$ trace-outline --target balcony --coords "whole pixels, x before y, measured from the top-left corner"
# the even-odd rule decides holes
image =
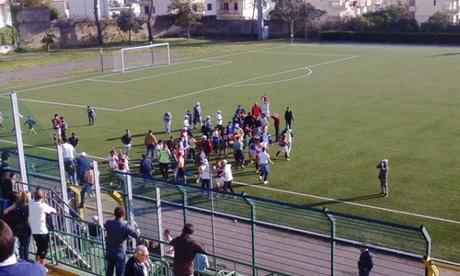
[[[448,13],[449,14],[456,14],[460,12],[460,8],[458,0],[453,0],[455,1],[445,1],[444,4],[444,12]]]
[[[340,10],[348,8],[349,4],[348,0],[329,0],[329,7],[335,9]]]
[[[233,19],[238,19],[242,17],[243,16],[242,11],[243,10],[229,10],[221,9],[223,10],[218,10],[218,12],[217,13],[220,18]]]

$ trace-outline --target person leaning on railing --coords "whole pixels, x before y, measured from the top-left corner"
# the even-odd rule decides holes
[[[108,220],[104,225],[106,233],[106,251],[107,265],[106,276],[113,276],[114,269],[116,269],[116,276],[122,276],[124,272],[125,265],[126,251],[127,247],[126,242],[127,238],[130,236],[137,239],[140,235],[139,229],[134,222],[131,226],[124,220],[125,212],[122,207],[115,207],[114,214],[115,218],[112,220]]]
[[[27,261],[19,259],[17,259],[13,252],[14,250],[15,239],[13,233],[9,227],[4,221],[0,220],[0,275],[5,276],[27,275],[30,276],[46,276],[45,268],[37,263]]]
[[[426,256],[423,257],[423,262],[425,266],[427,273],[426,275],[429,276],[439,276],[440,274],[438,269],[435,265],[430,257]]]
[[[206,254],[206,251],[196,242],[190,237],[194,232],[194,228],[192,224],[189,223],[185,224],[181,235],[172,240],[170,244],[174,247],[175,251],[174,260],[174,274],[177,276],[190,276],[194,275],[194,268],[193,263],[196,253]]]

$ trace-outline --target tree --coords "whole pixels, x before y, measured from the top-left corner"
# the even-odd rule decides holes
[[[129,33],[128,34],[128,44],[131,44],[131,32],[133,32],[138,33],[142,28],[142,21],[138,18],[137,18],[132,10],[128,10],[126,11],[121,11],[120,14],[116,15],[116,18],[117,24],[121,31]]]
[[[187,29],[187,36],[190,40],[190,30],[192,26],[199,24],[200,15],[196,14],[191,4],[191,0],[172,0],[170,5],[168,7],[168,11],[173,14],[174,22],[177,25]],[[198,8],[195,9],[198,10]]]
[[[48,7],[50,4],[51,0],[10,0],[10,4],[15,5],[13,6],[31,7]]]
[[[310,23],[326,14],[326,11],[321,10],[317,9],[309,3],[305,3],[304,0],[277,0],[275,7],[270,13],[270,18],[275,20],[279,20],[283,21],[287,23],[289,28],[291,37],[293,37],[294,33],[294,27],[295,23],[302,22],[308,22]]]
[[[375,27],[375,31],[400,32],[411,32],[418,31],[418,25],[413,14],[409,10],[408,6],[399,6],[393,5],[381,10],[371,13],[365,14],[364,17],[368,18],[372,22]]]
[[[452,25],[450,18],[446,13],[441,12],[437,12],[430,16],[427,22],[422,23],[421,27],[423,31],[428,32],[438,32],[447,31]]]
[[[55,39],[57,37],[52,33],[48,33],[43,37],[41,41],[44,45],[48,52],[50,51],[51,45],[55,43]]]
[[[102,47],[104,42],[103,41],[103,37],[101,25],[99,18],[99,0],[94,0],[93,5],[94,3],[94,11],[95,21],[97,32],[97,37],[99,46]]]
[[[149,41],[152,42],[153,42],[153,29],[152,24],[153,6],[153,0],[150,0],[149,13],[148,12],[147,26]]]

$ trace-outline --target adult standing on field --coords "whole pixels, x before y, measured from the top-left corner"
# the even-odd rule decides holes
[[[196,129],[196,126],[198,123],[201,128],[201,120],[202,122],[201,113],[201,107],[200,102],[197,102],[193,109],[193,121],[194,129]]]
[[[93,125],[94,125],[95,121],[96,113],[93,107],[88,105],[87,107],[87,111],[88,121],[90,126]]]
[[[376,167],[377,168],[379,169],[379,173],[378,177],[380,181],[382,193],[384,197],[388,197],[389,196],[388,183],[388,179],[389,163],[387,159],[380,160]]]
[[[166,134],[170,134],[171,132],[171,126],[172,114],[170,112],[166,112],[163,114],[163,118],[164,128]]]
[[[266,152],[266,148],[262,146],[261,151],[258,155],[258,160],[259,164],[260,172],[259,180],[264,184],[268,184],[269,166],[269,164],[274,164],[271,160],[269,154]]]
[[[152,130],[148,130],[148,132],[146,136],[145,135],[144,143],[146,146],[146,156],[153,159],[155,147],[157,143],[157,140],[155,136],[152,132]]]
[[[270,117],[273,119],[275,131],[275,142],[278,142],[279,136],[280,123],[280,119],[279,114],[275,112]]]
[[[261,112],[267,116],[267,117],[267,121],[269,117],[268,116],[270,116],[270,104],[268,96],[265,95],[261,97],[262,102],[261,103]]]
[[[363,246],[360,250],[361,252],[360,257],[358,262],[359,276],[369,276],[371,271],[373,267],[373,263],[372,256],[369,251],[368,248],[364,247]]]
[[[294,115],[291,109],[289,108],[291,107],[287,107],[286,112],[285,110],[284,120],[285,118],[286,127],[287,129],[291,129],[292,127],[292,122],[294,119]]]
[[[59,117],[58,114],[54,114],[54,118],[52,120],[53,133],[53,137],[55,144],[57,144],[61,143],[61,122]]]
[[[124,148],[124,152],[127,157],[129,158],[129,154],[131,149],[131,143],[132,139],[131,134],[129,129],[127,129],[126,128],[125,133],[121,138],[122,143]]]

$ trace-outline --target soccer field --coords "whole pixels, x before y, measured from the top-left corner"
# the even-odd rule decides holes
[[[168,110],[173,116],[173,129],[181,129],[184,112],[192,109],[197,101],[201,103],[204,115],[210,114],[213,119],[217,110],[221,110],[227,123],[240,103],[247,111],[263,95],[269,96],[271,111],[283,114],[288,105],[296,116],[293,124],[294,140],[291,161],[278,160],[271,167],[270,184],[260,186],[253,167],[234,172],[237,191],[303,205],[326,206],[332,210],[414,226],[426,225],[432,237],[434,256],[460,262],[460,188],[458,184],[460,147],[458,142],[460,114],[459,106],[460,100],[458,77],[460,70],[460,48],[434,47],[320,44],[289,44],[274,42],[270,43],[229,43],[196,47],[171,47],[172,64],[121,73],[101,74],[83,78],[17,88],[21,111],[24,116],[30,115],[39,121],[38,134],[29,136],[24,128],[24,143],[52,149],[51,119],[54,113],[64,116],[70,127],[80,138],[79,150],[94,156],[105,157],[112,147],[121,148],[120,138],[126,128],[131,129],[135,153],[131,155],[136,159],[144,152],[143,139],[147,130],[152,129],[160,139],[166,139],[162,125],[162,114]],[[390,198],[380,197],[377,162],[385,157],[390,161],[389,184]],[[11,133],[11,118],[6,119],[6,129],[0,132],[1,148],[9,148],[14,138]],[[86,105],[93,105],[97,113],[95,126],[87,126]],[[5,116],[9,111],[9,99],[1,98],[0,109]],[[50,155],[54,152],[29,149],[28,153]],[[269,152],[273,155],[278,147],[274,144]]]

